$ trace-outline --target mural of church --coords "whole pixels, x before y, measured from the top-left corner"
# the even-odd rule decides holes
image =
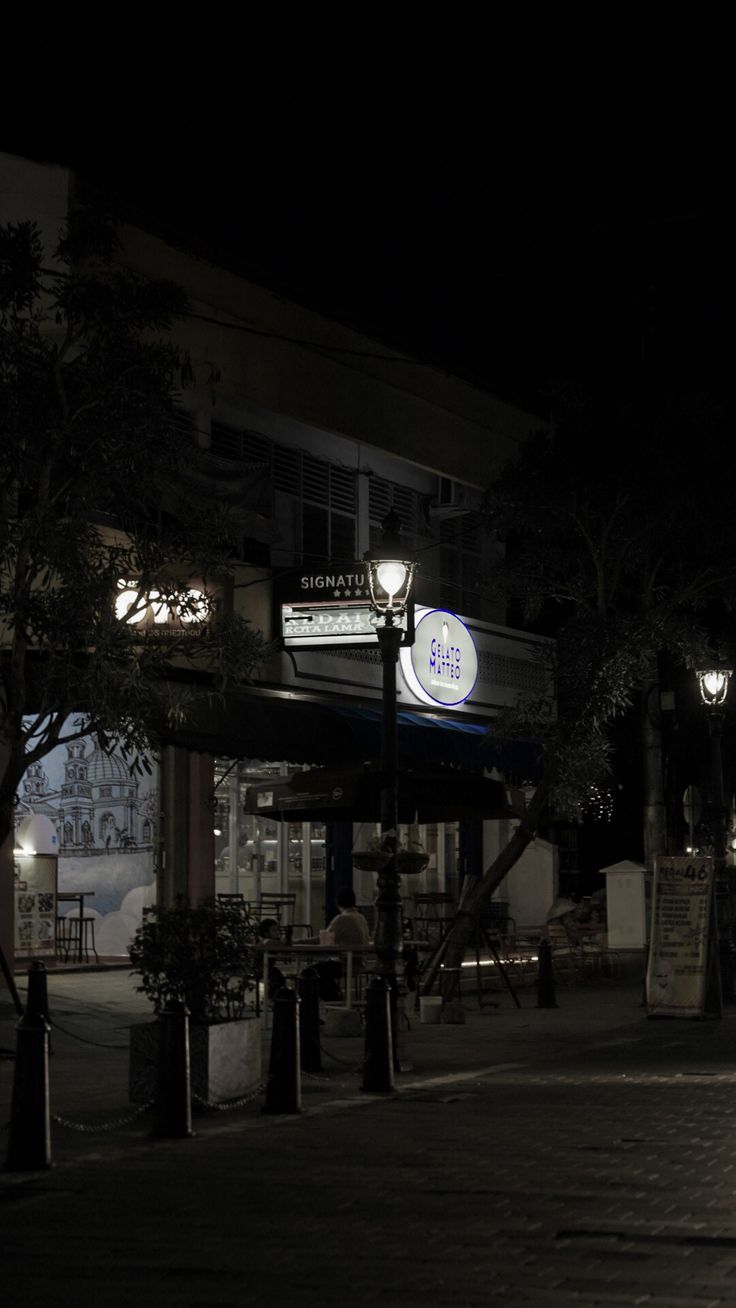
[[[139,811],[139,783],[119,755],[102,751],[99,747],[86,754],[87,742],[81,741],[66,746],[67,753],[58,811],[59,839],[62,853],[79,853],[115,849],[123,852],[152,847],[152,825],[150,817]]]
[[[52,789],[41,761],[32,764],[25,775],[22,790],[16,809],[16,827],[27,816],[39,813],[49,816],[56,826],[61,856],[153,850],[153,825],[151,812],[142,807],[139,794],[140,784],[118,752],[107,753],[84,739],[65,746],[64,779],[58,790]]]
[[[94,738],[86,737],[57,748],[28,768],[16,801],[16,830],[26,817],[41,813],[49,818],[56,828],[59,849],[58,878],[59,890],[84,890],[93,897],[86,903],[96,920],[97,951],[112,956],[125,956],[129,940],[142,919],[143,908],[155,901],[155,875],[154,860],[157,807],[156,769],[151,764],[151,774],[132,772],[128,761],[119,750],[103,751]]]

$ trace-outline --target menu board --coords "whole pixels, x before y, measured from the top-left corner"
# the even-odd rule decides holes
[[[14,857],[15,869],[15,952],[17,956],[40,958],[55,956],[55,931],[57,876],[57,859],[56,855],[26,854],[15,853]]]
[[[647,1016],[700,1017],[707,1013],[718,1014],[721,1009],[720,978],[718,964],[714,885],[714,863],[712,858],[695,856],[663,856],[655,860],[652,904],[651,935],[646,982]]]

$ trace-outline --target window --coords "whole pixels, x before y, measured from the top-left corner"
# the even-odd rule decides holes
[[[288,540],[286,552],[315,570],[329,561],[354,561],[356,551],[356,472],[352,469],[339,467],[301,450],[275,446],[274,451],[274,478],[278,521]]]
[[[484,540],[478,512],[469,512],[439,522],[440,603],[453,610],[473,615],[479,615],[483,577]]]
[[[250,563],[267,566],[270,562],[269,544],[272,537],[272,522],[274,514],[273,493],[273,446],[271,441],[257,432],[213,422],[211,426],[209,451],[202,452],[200,473],[209,484],[209,492],[218,495],[230,513],[233,532],[242,533],[234,552]]]
[[[413,489],[378,477],[371,477],[369,485],[369,510],[372,545],[379,541],[381,524],[388,512],[392,510],[398,515],[407,544],[427,534],[427,526],[423,507],[427,497]]]
[[[394,510],[399,517],[407,546],[416,550],[420,566],[417,576],[415,596],[416,603],[444,607],[454,612],[491,621],[504,622],[504,612],[486,593],[488,575],[498,548],[483,526],[479,510],[480,492],[439,476],[435,496],[380,478],[371,478],[369,502],[371,546],[378,544],[382,522],[389,510]]]

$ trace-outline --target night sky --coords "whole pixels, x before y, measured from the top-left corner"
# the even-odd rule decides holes
[[[101,14],[50,11],[55,22],[15,19],[17,56],[3,72],[1,147],[75,165],[120,197],[120,207],[152,216],[254,276],[374,334],[546,412],[550,390],[571,376],[618,376],[643,367],[693,377],[725,391],[732,352],[731,178],[725,32],[636,27],[570,24],[544,29],[537,14],[519,12],[516,26],[492,15],[433,20],[351,6],[329,14],[289,7],[237,19],[221,4],[198,9],[133,3]]]
[[[382,341],[458,373],[546,417],[556,389],[572,381],[628,384],[638,378],[703,386],[732,408],[733,306],[731,39],[713,18],[662,27],[655,16],[597,10],[591,18],[551,13],[547,29],[537,10],[519,8],[513,21],[482,9],[428,17],[350,5],[323,15],[312,7],[275,7],[234,17],[229,6],[184,7],[130,3],[116,10],[34,8],[29,19],[6,16],[0,148],[74,166],[116,198],[120,214],[178,232],[195,248]],[[638,757],[620,749],[616,839],[631,795],[638,792]],[[625,849],[609,850],[602,831],[597,856],[637,856],[634,824]],[[677,786],[703,769],[686,747]],[[691,739],[705,746],[701,722]]]

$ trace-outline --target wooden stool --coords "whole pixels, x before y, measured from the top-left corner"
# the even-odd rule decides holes
[[[66,915],[57,914],[56,921],[55,944],[56,952],[56,956],[64,961],[68,961],[69,953],[69,937],[67,928],[68,918]]]
[[[59,924],[63,924],[61,929],[62,933],[64,960],[82,961],[90,962],[90,950],[94,955],[95,961],[99,962],[95,941],[95,917],[85,915],[81,920],[78,913],[74,911],[61,918],[57,918],[57,951],[59,947]]]

